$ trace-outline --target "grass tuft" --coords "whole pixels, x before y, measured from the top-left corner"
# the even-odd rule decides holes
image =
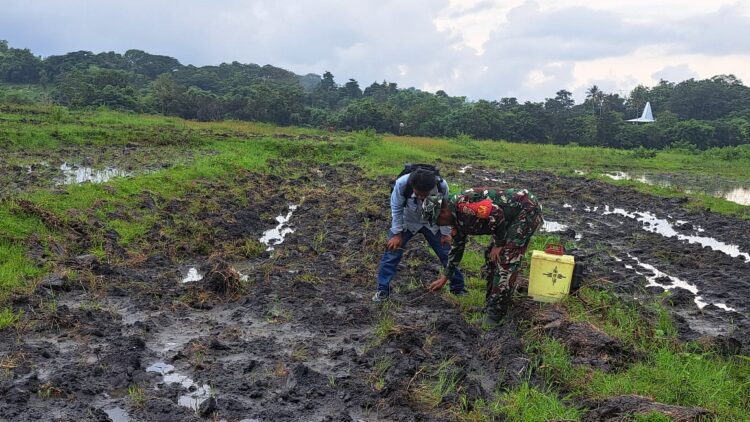
[[[23,314],[22,311],[15,312],[9,308],[2,308],[0,311],[0,330],[3,330],[7,328],[12,327],[18,322]]]

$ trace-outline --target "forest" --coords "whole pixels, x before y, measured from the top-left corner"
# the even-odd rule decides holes
[[[595,85],[587,89],[585,101],[576,104],[570,91],[561,89],[541,103],[514,98],[469,100],[463,96],[452,96],[442,90],[432,93],[413,88],[403,88],[392,82],[374,82],[363,89],[355,78],[339,84],[332,73],[298,75],[282,68],[235,62],[211,66],[184,65],[174,58],[132,49],[124,53],[80,51],[42,58],[28,49],[12,47],[0,39],[0,101],[12,103],[49,102],[75,109],[105,107],[110,109],[160,114],[204,121],[239,120],[344,130],[374,129],[379,132],[418,136],[448,137],[467,136],[477,139],[505,140],[514,142],[649,149],[675,148],[689,150],[750,144],[750,89],[733,75],[718,75],[708,79],[673,82],[662,80],[654,87],[638,85],[626,96],[605,92]],[[639,116],[646,102],[650,102],[657,122],[649,124],[633,124],[625,121]]]

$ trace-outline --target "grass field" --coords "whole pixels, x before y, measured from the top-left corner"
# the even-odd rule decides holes
[[[198,189],[196,181],[223,180],[240,172],[254,171],[284,176],[277,160],[294,160],[305,165],[355,163],[370,177],[397,175],[404,162],[438,162],[448,176],[464,165],[514,171],[544,171],[579,177],[587,177],[661,196],[688,196],[688,207],[701,208],[743,219],[750,219],[750,208],[705,195],[691,194],[630,181],[614,181],[599,174],[610,170],[644,170],[724,178],[750,184],[750,159],[740,154],[719,154],[715,151],[700,152],[660,151],[645,159],[629,151],[589,147],[521,144],[503,142],[391,136],[379,136],[372,132],[330,133],[307,128],[282,127],[248,122],[200,123],[173,118],[99,110],[72,111],[56,106],[0,106],[0,147],[7,153],[0,161],[4,166],[26,166],[43,154],[54,156],[62,148],[92,149],[133,144],[161,147],[164,154],[178,156],[185,151],[193,152],[189,158],[180,158],[168,167],[100,184],[85,184],[31,189],[7,195],[0,200],[0,331],[14,325],[25,316],[11,309],[8,299],[17,294],[32,294],[36,283],[54,268],[35,265],[27,252],[28,239],[35,238],[48,250],[65,241],[63,228],[87,219],[86,210],[93,210],[105,225],[90,235],[92,246],[82,253],[104,254],[101,246],[108,229],[118,232],[120,246],[135,251],[148,249],[143,239],[154,223],[147,214],[133,219],[110,217],[111,213],[129,209],[134,199],[147,190],[165,198],[178,198]],[[606,291],[583,289],[579,298],[571,298],[563,305],[574,320],[590,322],[643,357],[625,371],[610,374],[572,364],[567,347],[545,335],[525,335],[528,352],[536,357],[534,369],[545,378],[546,389],[528,382],[511,391],[498,392],[494,399],[450,409],[458,420],[493,420],[501,415],[512,421],[579,419],[581,414],[575,403],[580,397],[601,398],[623,394],[642,394],[665,403],[704,407],[717,413],[719,420],[742,420],[750,411],[750,364],[744,356],[722,356],[700,344],[680,344],[668,311],[655,302],[645,309]],[[484,281],[475,277],[469,279],[470,294],[453,302],[471,323],[482,316],[475,310],[484,302]],[[432,381],[423,384],[428,397],[443,397],[456,385],[445,374],[450,362],[435,368]],[[465,257],[463,267],[476,272],[483,262],[479,240]],[[394,327],[386,308],[375,333],[385,339]],[[537,236],[540,245],[554,239]],[[636,420],[664,420],[639,416]],[[586,176],[579,176],[575,170],[585,170]]]

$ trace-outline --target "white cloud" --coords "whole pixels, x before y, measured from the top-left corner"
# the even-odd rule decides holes
[[[684,63],[677,65],[669,65],[658,71],[653,73],[650,77],[654,80],[681,81],[700,76],[696,72],[691,69],[689,65]]]
[[[44,56],[78,50],[123,52],[131,47],[173,56],[185,63],[201,65],[235,61],[277,65],[301,74],[331,70],[339,83],[355,77],[363,88],[375,81],[387,80],[432,91],[442,88],[452,95],[466,95],[471,99],[515,96],[522,100],[541,100],[566,87],[578,95],[594,82],[604,89],[627,92],[637,83],[654,84],[658,78],[709,77],[719,73],[732,73],[750,82],[750,0],[683,1],[677,0],[610,2],[587,0],[432,0],[339,2],[334,0],[299,0],[291,3],[272,0],[231,0],[208,2],[193,0],[133,0],[126,2],[84,0],[5,0],[0,18],[1,38],[7,38],[12,46],[27,47]]]
[[[554,77],[546,75],[542,70],[535,69],[527,73],[524,83],[525,86],[532,88],[542,84],[549,81],[554,80]]]

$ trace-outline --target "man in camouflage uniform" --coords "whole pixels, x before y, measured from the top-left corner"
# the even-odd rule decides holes
[[[441,290],[447,281],[457,269],[465,250],[468,235],[492,235],[492,241],[485,253],[485,265],[487,280],[487,294],[486,309],[488,322],[497,323],[507,312],[515,286],[515,279],[531,237],[543,223],[542,208],[533,194],[524,189],[473,188],[449,197],[449,206],[441,209],[436,206],[430,216],[440,225],[453,225],[453,246],[449,255],[449,261],[442,275],[430,285],[430,291]]]

